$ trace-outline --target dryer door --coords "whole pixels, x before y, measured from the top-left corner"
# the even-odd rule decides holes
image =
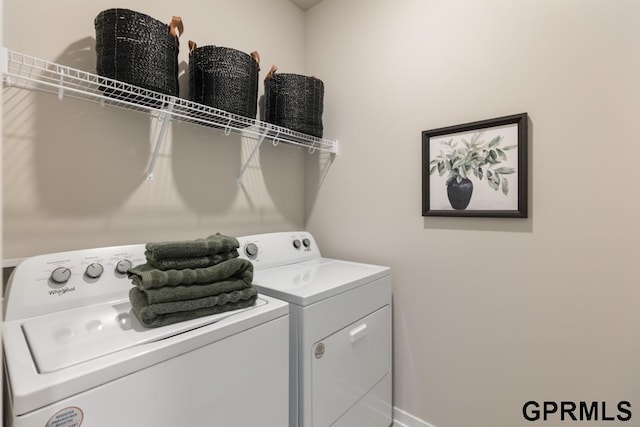
[[[313,426],[331,426],[347,413],[381,381],[391,371],[391,310],[389,306],[385,306],[344,328],[330,336],[314,344],[312,351],[312,402]],[[380,418],[388,420],[388,413],[380,414]],[[371,408],[373,412],[377,408]]]

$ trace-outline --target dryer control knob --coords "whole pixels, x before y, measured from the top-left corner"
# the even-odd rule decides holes
[[[293,241],[293,245],[295,249],[300,249],[301,245],[301,244],[300,240],[296,239]]]
[[[248,243],[245,247],[245,253],[250,257],[255,257],[258,253],[258,246],[254,243]]]
[[[118,273],[122,274],[126,274],[129,269],[132,268],[132,262],[126,259],[122,260],[121,260],[116,264],[115,271]]]
[[[50,274],[50,279],[57,284],[62,284],[66,283],[69,279],[71,275],[71,272],[69,268],[65,267],[58,267],[52,271],[51,276]]]
[[[86,267],[85,274],[90,278],[99,278],[102,274],[104,270],[103,266],[99,263],[93,263]]]
[[[310,239],[306,238],[304,239],[303,240],[303,245],[306,247],[304,248],[309,248],[311,246],[311,242]]]

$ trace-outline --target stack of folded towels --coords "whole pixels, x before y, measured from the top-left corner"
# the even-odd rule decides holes
[[[132,267],[127,273],[134,286],[128,294],[133,310],[140,322],[147,327],[157,327],[209,315],[248,307],[254,305],[257,298],[257,290],[252,286],[253,274],[253,266],[250,261],[238,257],[239,241],[234,237],[218,234],[202,239],[183,241],[163,242],[146,244],[146,263]]]

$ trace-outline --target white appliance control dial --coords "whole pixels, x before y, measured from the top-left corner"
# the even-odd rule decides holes
[[[115,269],[117,273],[124,274],[126,274],[129,269],[132,268],[132,262],[127,259],[123,259],[125,260],[120,260],[116,265]]]
[[[302,241],[305,248],[309,248],[311,246],[311,242],[310,239],[306,238],[304,238],[303,241]]]
[[[295,239],[294,241],[293,239],[293,245],[295,249],[300,249],[301,245],[301,243],[299,239]]]
[[[102,274],[104,270],[104,267],[99,263],[93,263],[89,265],[88,265],[85,271],[85,274],[90,278],[95,278],[93,279],[99,278]]]
[[[65,267],[59,267],[55,269],[51,273],[50,277],[51,281],[52,281],[57,284],[63,284],[67,282],[70,278],[71,276],[71,271],[69,268]]]
[[[258,246],[254,243],[248,243],[245,247],[245,253],[250,257],[255,257],[258,253]]]

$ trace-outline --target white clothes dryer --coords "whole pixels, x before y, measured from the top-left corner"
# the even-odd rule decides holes
[[[8,427],[110,427],[115,425],[128,427],[223,426],[259,426],[282,427],[288,423],[288,326],[288,303],[260,294],[255,306],[150,329],[143,327],[131,311],[128,294],[132,285],[125,273],[131,265],[145,262],[143,244],[66,252],[29,258],[18,265],[11,276],[5,301],[5,317],[3,326],[5,391],[4,425]]]
[[[389,427],[392,423],[392,288],[391,271],[389,267],[323,258],[312,234],[305,232],[285,232],[239,237],[243,254],[257,266],[253,282],[260,292],[290,303],[290,342],[291,398],[289,427]]]

